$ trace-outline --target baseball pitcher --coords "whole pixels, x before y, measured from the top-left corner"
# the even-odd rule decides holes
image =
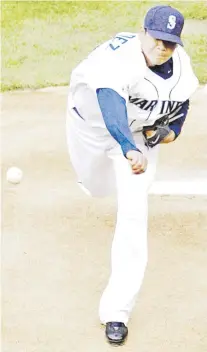
[[[155,174],[157,155],[160,143],[169,143],[174,141],[180,134],[189,109],[189,99],[198,86],[198,81],[192,69],[190,59],[183,47],[181,36],[184,23],[183,15],[177,10],[169,6],[155,6],[148,11],[144,20],[144,27],[142,33],[134,33],[122,32],[93,50],[72,72],[69,90],[67,116],[67,138],[70,157],[71,162],[77,175],[77,180],[82,189],[92,196],[106,196],[114,193],[117,197],[117,219],[111,254],[111,275],[101,298],[99,311],[100,321],[107,326],[105,331],[108,342],[112,344],[123,344],[128,334],[127,324],[138,293],[142,283],[147,262],[147,237],[148,191]]]

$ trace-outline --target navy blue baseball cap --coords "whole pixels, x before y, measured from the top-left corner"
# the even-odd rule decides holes
[[[184,18],[182,14],[177,10],[169,6],[164,6],[156,6],[150,9],[147,13],[144,20],[144,27],[151,36],[158,39],[165,41],[170,41],[170,42],[179,44],[183,46],[180,36],[184,25]]]

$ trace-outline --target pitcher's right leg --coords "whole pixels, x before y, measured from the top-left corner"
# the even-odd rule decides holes
[[[68,112],[66,128],[67,136],[67,144],[71,162],[81,186],[88,190],[89,194],[95,197],[103,197],[116,192],[115,176],[112,159],[110,159],[105,151],[107,139],[101,138],[93,133],[92,128],[86,124],[86,122],[79,117],[75,112],[70,111],[70,113]]]

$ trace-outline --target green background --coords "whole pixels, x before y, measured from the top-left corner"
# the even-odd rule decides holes
[[[48,86],[67,85],[69,81],[71,70],[96,46],[120,31],[127,31],[138,32],[141,27],[146,11],[151,7],[164,2],[141,1],[90,1],[86,2],[78,1],[61,2],[57,1],[2,1],[2,54],[1,87],[2,91],[20,88],[35,88]],[[185,48],[191,57],[194,70],[201,84],[207,82],[207,35],[206,31],[197,33],[196,23],[200,22],[207,23],[207,2],[182,2],[168,1],[164,4],[171,4],[183,13],[186,19],[193,19],[192,24],[195,28],[190,33],[183,36]]]

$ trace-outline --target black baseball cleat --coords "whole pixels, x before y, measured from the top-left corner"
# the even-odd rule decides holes
[[[128,329],[123,322],[109,322],[106,324],[106,328],[105,332],[107,339],[110,344],[118,345],[122,345],[125,341],[128,334]]]

